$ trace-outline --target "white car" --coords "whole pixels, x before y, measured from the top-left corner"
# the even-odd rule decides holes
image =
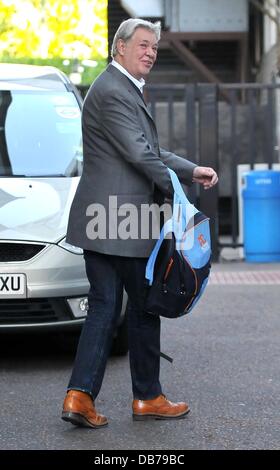
[[[80,329],[87,313],[87,295],[89,287],[85,272],[82,249],[66,244],[65,238],[70,207],[78,184],[83,165],[81,127],[81,99],[79,93],[67,77],[61,71],[52,67],[11,64],[0,64],[0,330],[52,330]],[[124,295],[119,323],[117,327],[114,348],[117,353],[122,354],[127,353],[126,312],[127,297]]]

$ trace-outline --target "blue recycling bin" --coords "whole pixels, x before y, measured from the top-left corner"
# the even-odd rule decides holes
[[[249,262],[275,262],[280,261],[280,171],[268,170],[263,171],[257,170],[248,172],[243,175],[243,214],[244,242],[245,260]]]

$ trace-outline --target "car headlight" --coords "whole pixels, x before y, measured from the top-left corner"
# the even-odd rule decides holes
[[[83,254],[83,249],[72,245],[67,243],[65,238],[58,243],[59,246],[68,251],[74,254],[81,255]]]

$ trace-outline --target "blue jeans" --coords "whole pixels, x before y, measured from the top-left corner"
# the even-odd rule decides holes
[[[73,370],[68,389],[82,390],[88,393],[95,399],[100,391],[107,361],[110,352],[114,330],[121,311],[123,292],[124,287],[128,295],[128,329],[129,353],[133,398],[145,400],[154,398],[162,393],[159,377],[160,369],[160,318],[144,312],[144,293],[145,269],[148,258],[135,258],[107,255],[85,250],[84,255],[87,276],[90,284],[88,313],[81,333]]]

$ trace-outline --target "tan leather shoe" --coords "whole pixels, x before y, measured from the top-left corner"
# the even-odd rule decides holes
[[[70,390],[67,394],[64,401],[62,414],[61,418],[66,421],[68,421],[75,425],[94,428],[98,428],[104,426],[108,424],[107,418],[97,412],[95,408],[94,403],[90,395],[84,392],[75,390]]]
[[[133,410],[133,419],[138,420],[143,420],[151,418],[156,419],[175,419],[181,418],[187,414],[190,410],[188,405],[184,402],[174,403],[170,402],[164,395],[160,395],[154,399],[150,400],[133,400],[132,408]]]

